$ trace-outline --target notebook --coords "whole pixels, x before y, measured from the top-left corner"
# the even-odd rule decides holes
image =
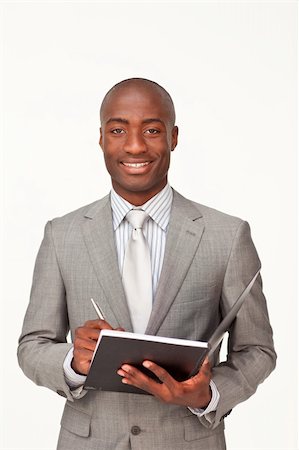
[[[210,339],[206,342],[164,337],[111,330],[102,330],[98,339],[90,369],[84,385],[84,389],[91,390],[100,390],[144,394],[148,393],[136,387],[122,383],[122,378],[117,374],[117,370],[125,363],[135,366],[152,378],[160,382],[151,371],[142,366],[143,360],[150,360],[166,369],[176,380],[181,381],[185,380],[197,373],[206,356],[210,356],[217,348],[236,316],[243,303],[250,291],[260,271],[259,269],[215,330]]]

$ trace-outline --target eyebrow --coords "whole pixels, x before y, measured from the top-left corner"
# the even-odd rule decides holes
[[[128,124],[129,122],[128,120],[118,117],[112,117],[108,119],[106,123],[117,122]]]
[[[163,124],[164,123],[161,119],[157,118],[147,118],[149,119],[145,119],[141,122],[143,123],[147,123],[158,122]]]
[[[108,124],[112,122],[116,122],[120,123],[129,124],[129,121],[126,119],[119,117],[112,117],[107,120],[106,124]],[[157,118],[147,118],[145,119],[141,122],[145,124],[149,123],[156,122],[164,124],[164,123],[161,119]]]

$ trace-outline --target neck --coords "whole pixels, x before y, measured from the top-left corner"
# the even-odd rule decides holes
[[[140,206],[144,204],[149,200],[152,198],[162,190],[166,186],[167,182],[165,182],[165,184],[154,190],[152,190],[148,192],[137,192],[131,191],[133,192],[124,191],[120,189],[112,183],[115,192],[132,205],[136,206]]]

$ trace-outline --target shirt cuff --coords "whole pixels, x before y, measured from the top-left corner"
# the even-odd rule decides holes
[[[79,390],[81,388],[80,392],[77,393],[79,394],[82,392],[84,383],[86,379],[86,376],[77,374],[73,369],[72,370],[71,364],[73,357],[73,347],[72,347],[67,354],[64,361],[63,366],[65,378],[66,382],[73,392],[75,395],[75,391]]]
[[[206,408],[205,409],[199,408],[194,408],[188,407],[189,410],[194,414],[200,417],[205,416],[211,412],[215,411],[217,407],[219,402],[220,396],[219,392],[213,380],[210,380],[210,386],[212,394],[212,397],[210,402]]]

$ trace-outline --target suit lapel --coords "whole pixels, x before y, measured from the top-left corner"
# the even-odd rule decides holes
[[[106,305],[101,305],[108,316],[108,311],[113,314],[119,327],[120,325],[127,331],[132,331],[132,326],[120,275],[119,270],[113,232],[112,217],[110,201],[109,196],[107,196],[88,212],[85,216],[85,220],[82,226],[82,231],[87,249],[98,280],[105,294],[106,298],[101,301],[106,301]]]
[[[164,320],[184,280],[200,242],[204,228],[202,217],[197,208],[189,201],[174,191],[174,197],[166,243],[163,265],[150,318],[146,332],[148,334],[156,334]],[[117,256],[114,239],[110,200],[108,195],[87,212],[82,227],[82,231],[87,249],[98,280],[106,297],[103,301],[103,310],[110,316],[114,316],[116,323],[127,331],[132,331],[132,325],[119,271]]]
[[[148,334],[157,334],[157,333],[167,314],[184,280],[200,242],[204,228],[203,220],[200,213],[189,200],[187,200],[174,191],[174,197],[166,243],[163,265],[157,289],[152,311],[146,332]]]

